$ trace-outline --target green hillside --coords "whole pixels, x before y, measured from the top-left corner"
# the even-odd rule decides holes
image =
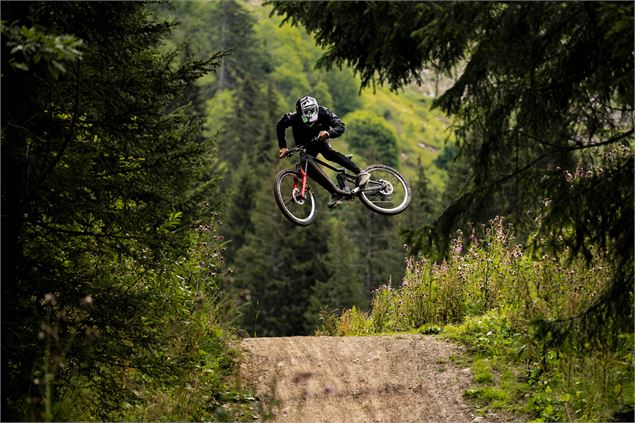
[[[264,39],[264,47],[270,52],[272,64],[275,68],[274,78],[281,89],[279,103],[292,110],[295,98],[308,93],[313,93],[323,105],[332,108],[346,121],[347,109],[340,110],[334,98],[334,90],[328,88],[331,84],[330,78],[337,78],[350,83],[346,90],[357,99],[356,107],[349,112],[363,111],[373,113],[385,121],[396,133],[398,146],[400,150],[402,170],[408,179],[413,180],[416,174],[415,167],[420,159],[426,169],[426,173],[432,184],[437,190],[442,190],[447,179],[446,171],[436,167],[432,162],[441,151],[450,134],[448,118],[439,110],[431,110],[435,81],[430,81],[430,86],[409,86],[398,92],[394,92],[385,87],[377,87],[359,92],[359,80],[347,69],[326,71],[322,69],[315,69],[315,64],[322,54],[322,50],[306,32],[303,28],[293,26],[288,23],[281,25],[282,19],[276,16],[270,17],[270,7],[259,2],[250,2],[247,7],[259,19],[255,28],[259,38]],[[340,145],[346,143],[346,134],[342,139],[337,141]],[[342,90],[342,84],[338,84],[338,90]]]
[[[419,158],[426,168],[427,174],[435,188],[440,189],[445,183],[447,176],[445,171],[436,167],[432,162],[443,149],[444,144],[450,135],[447,118],[441,113],[431,109],[432,98],[422,96],[421,92],[414,87],[410,87],[399,93],[392,92],[386,88],[380,87],[374,92],[365,89],[362,94],[362,109],[372,112],[383,118],[395,129],[400,150],[402,167],[407,176],[411,176]]]

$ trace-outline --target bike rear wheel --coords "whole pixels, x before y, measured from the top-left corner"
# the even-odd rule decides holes
[[[307,187],[304,197],[301,195],[302,181],[301,176],[296,172],[290,169],[286,169],[278,173],[275,178],[274,187],[274,196],[279,207],[284,216],[296,225],[306,226],[314,222],[317,216],[317,203],[311,189]]]
[[[386,165],[371,165],[364,170],[370,174],[370,178],[368,183],[360,193],[359,197],[362,203],[368,208],[377,213],[387,215],[394,215],[403,212],[409,205],[411,198],[411,190],[408,183],[398,171]]]

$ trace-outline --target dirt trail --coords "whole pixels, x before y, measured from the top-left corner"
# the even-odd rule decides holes
[[[370,337],[318,337],[250,338],[242,340],[241,344],[244,354],[240,367],[241,379],[268,405],[272,407],[274,422],[461,422],[484,421],[480,417],[475,419],[473,409],[464,402],[463,393],[472,380],[469,369],[457,367],[449,358],[458,351],[456,346],[432,336],[412,335]]]

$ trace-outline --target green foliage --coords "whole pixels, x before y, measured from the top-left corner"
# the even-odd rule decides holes
[[[320,319],[329,314],[338,313],[356,306],[363,308],[367,305],[366,293],[359,272],[359,252],[352,239],[346,236],[344,224],[334,219],[330,223],[330,235],[328,241],[328,250],[325,260],[325,264],[332,274],[325,280],[316,282],[309,300],[308,308],[304,316],[310,326],[316,327],[320,326]]]
[[[174,32],[170,42],[177,44],[187,42],[195,55],[207,55],[211,51],[222,51],[228,53],[223,59],[217,74],[213,75],[210,79],[203,81],[205,95],[210,98],[214,93],[227,89],[236,89],[245,79],[251,79],[255,82],[259,82],[260,77],[268,72],[268,66],[266,58],[266,51],[262,49],[253,31],[255,20],[251,13],[247,11],[242,3],[234,0],[224,0],[210,3],[194,1],[186,2],[173,2],[159,8],[161,16],[172,17],[181,23]]]
[[[231,356],[226,346],[229,333],[221,323],[226,317],[223,296],[218,288],[221,275],[221,247],[208,226],[220,201],[214,139],[201,137],[203,121],[188,102],[196,79],[217,67],[219,55],[202,60],[178,60],[180,50],[160,53],[158,45],[171,26],[155,19],[143,3],[14,3],[3,5],[3,17],[24,27],[3,27],[2,37],[2,143],[3,257],[2,278],[3,420],[120,420],[144,407],[153,407],[162,392],[175,393],[191,379],[220,405],[228,391],[221,381],[231,369]],[[188,410],[166,411],[174,420],[217,417],[200,403]],[[193,230],[203,224],[205,235]]]
[[[450,235],[458,227],[466,228],[467,222],[484,222],[496,214],[511,217],[524,239],[535,227],[534,217],[545,199],[552,203],[551,214],[541,228],[545,244],[557,249],[563,242],[576,251],[599,247],[605,260],[614,266],[614,281],[584,312],[562,324],[545,323],[545,330],[589,339],[603,332],[602,320],[607,313],[616,326],[606,331],[611,339],[621,329],[632,326],[632,307],[623,301],[633,294],[633,59],[633,3],[459,3],[333,3],[329,4],[274,2],[274,11],[293,23],[303,25],[326,51],[320,62],[326,66],[348,64],[361,76],[363,85],[388,82],[393,89],[424,80],[423,68],[431,68],[448,76],[457,73],[454,85],[434,101],[436,106],[457,118],[455,132],[467,164],[465,191],[455,197],[438,220],[432,238],[443,253],[447,252]],[[598,165],[606,145],[626,149],[624,160],[608,168]],[[574,174],[580,169],[593,175],[577,189],[572,190],[562,173]],[[567,330],[578,326],[583,332]]]
[[[376,77],[382,82],[387,79],[395,87],[406,82],[412,77],[418,76],[418,70],[424,55],[410,35],[418,28],[419,20],[413,18],[421,12],[436,7],[432,4],[410,3],[366,3],[362,5],[350,3],[332,3],[321,5],[304,2],[291,3],[283,2],[272,2],[274,12],[287,17],[283,21],[289,20],[294,24],[301,23],[308,31],[313,32],[317,44],[328,49],[319,63],[328,66],[346,64],[360,74],[363,84],[367,85]],[[363,16],[365,19],[351,19],[351,16]],[[369,23],[375,25],[372,31]],[[396,55],[401,60],[395,60]]]
[[[135,404],[129,404],[124,414],[125,420],[146,421],[226,421],[251,420],[253,415],[261,411],[256,400],[238,386],[228,381],[234,370],[234,363],[237,353],[230,345],[233,330],[228,325],[227,317],[235,314],[235,302],[221,290],[222,281],[227,272],[223,257],[224,245],[214,226],[202,225],[196,231],[195,238],[189,253],[176,263],[171,275],[179,292],[173,297],[178,303],[170,306],[170,317],[162,328],[157,328],[165,333],[170,340],[167,349],[170,355],[165,359],[178,363],[179,368],[171,375],[172,383],[167,384],[162,378],[136,370],[129,371],[127,377],[127,388],[137,392],[141,401]]]
[[[428,238],[432,229],[432,225],[440,212],[440,204],[438,192],[431,188],[424,166],[419,162],[417,178],[412,184],[412,199],[409,208],[404,212],[401,224],[401,231],[406,241],[408,248],[412,250],[419,251],[423,249],[420,244]]]
[[[368,300],[375,289],[382,285],[390,285],[395,281],[400,280],[405,269],[402,245],[399,235],[399,221],[393,216],[383,216],[369,210],[360,203],[355,203],[338,210],[340,218],[345,222],[346,230],[341,236],[349,236],[357,247],[359,254],[357,261],[358,266],[356,272],[363,282],[366,295]]]
[[[346,115],[346,138],[349,145],[355,152],[361,155],[371,164],[378,162],[394,167],[399,167],[399,157],[395,133],[381,118],[367,112],[355,112]]]
[[[447,170],[449,170],[450,163],[456,159],[458,154],[458,150],[455,144],[451,143],[447,143],[444,147],[440,154],[434,161],[435,165],[440,168]]]
[[[295,226],[284,218],[280,213],[271,194],[271,188],[265,186],[258,191],[255,198],[255,207],[251,217],[254,230],[247,234],[244,246],[237,252],[235,266],[241,271],[236,274],[233,283],[245,304],[241,308],[241,326],[252,335],[261,336],[300,335],[310,333],[312,328],[306,321],[304,317],[313,288],[318,281],[327,281],[330,275],[328,268],[324,263],[327,252],[328,233],[326,228],[327,222],[320,219],[307,230]]]
[[[345,310],[336,320],[334,314],[328,314],[325,318],[325,323],[317,330],[316,334],[320,335],[335,336],[355,336],[370,335],[375,333],[372,321],[368,318],[368,314],[355,307],[350,308],[352,309]]]
[[[445,172],[432,163],[443,147],[445,141],[454,137],[449,130],[450,122],[441,112],[430,109],[432,102],[428,94],[421,88],[410,86],[395,94],[383,86],[372,89],[362,89],[360,111],[371,113],[383,120],[384,124],[390,126],[396,135],[397,145],[401,167],[400,169],[408,180],[415,179],[419,161],[427,167],[428,173],[432,186],[439,190],[443,188],[447,177]]]
[[[343,74],[318,72],[313,68],[322,51],[313,44],[307,34],[287,25],[279,27],[280,19],[268,18],[264,15],[255,27],[256,32],[269,53],[273,79],[279,103],[283,111],[294,110],[296,100],[302,96],[310,94],[316,98],[319,103],[334,110],[338,115],[343,116],[342,112],[334,107],[334,94],[332,94],[331,87],[341,87],[341,80],[353,82],[350,72]],[[356,93],[347,88],[337,94],[339,105],[354,105]],[[254,13],[266,14],[266,10],[262,9]]]
[[[362,101],[358,93],[358,85],[351,72],[346,69],[332,69],[326,73],[327,77],[327,82],[332,98],[332,109],[337,111],[339,116],[343,116],[361,107]]]
[[[8,63],[13,70],[29,71],[34,66],[44,64],[52,77],[56,79],[62,74],[66,72],[65,62],[71,62],[81,59],[82,55],[81,49],[83,42],[72,35],[52,35],[41,32],[37,28],[13,25],[7,26],[6,22],[2,20],[2,34],[7,38],[6,47],[11,48]]]
[[[613,338],[609,346],[572,342],[554,349],[550,336],[538,335],[536,322],[544,319],[560,321],[578,314],[603,291],[611,279],[611,269],[596,250],[592,268],[588,268],[584,260],[567,253],[558,257],[545,254],[534,257],[515,244],[510,228],[497,219],[484,232],[482,237],[471,236],[470,246],[465,246],[460,235],[452,244],[452,253],[448,260],[438,263],[425,259],[410,258],[401,289],[382,287],[375,292],[369,314],[361,314],[355,310],[344,312],[338,320],[327,322],[321,333],[344,335],[409,331],[428,332],[430,327],[443,326],[444,335],[467,345],[474,358],[472,365],[476,386],[466,392],[466,396],[477,398],[484,406],[528,414],[551,422],[565,419],[609,421],[614,413],[632,408],[633,387],[632,334],[625,332]]]

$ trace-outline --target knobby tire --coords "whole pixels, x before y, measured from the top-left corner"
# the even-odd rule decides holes
[[[365,171],[369,172],[371,176],[369,183],[365,186],[368,188],[370,183],[371,185],[374,181],[373,172],[375,170],[384,171],[390,174],[398,180],[405,193],[404,198],[398,206],[390,209],[380,207],[373,203],[373,201],[368,198],[363,191],[359,194],[360,201],[369,209],[377,213],[385,215],[396,215],[407,209],[411,199],[411,190],[409,185],[403,176],[395,169],[386,165],[376,164],[367,167]]]
[[[317,217],[317,203],[315,197],[310,189],[306,189],[306,197],[305,201],[309,202],[309,205],[311,209],[310,215],[304,218],[294,215],[290,208],[295,202],[294,198],[288,195],[288,192],[283,198],[282,187],[283,180],[288,176],[293,176],[301,180],[301,176],[297,172],[290,169],[286,169],[279,172],[275,177],[273,190],[275,199],[278,206],[284,216],[293,223],[300,226],[307,226],[314,222]]]

